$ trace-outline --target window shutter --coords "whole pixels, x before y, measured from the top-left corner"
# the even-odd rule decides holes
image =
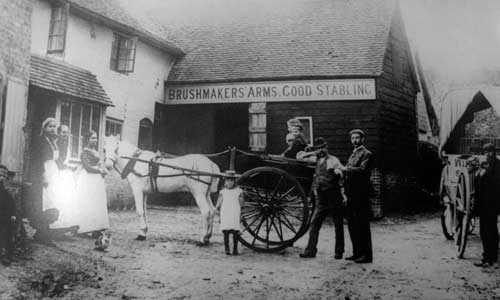
[[[26,115],[27,99],[27,87],[22,80],[9,79],[7,85],[7,94],[5,106],[5,114],[4,131],[1,162],[14,172],[22,172],[22,162],[24,150],[24,136],[23,129]]]
[[[267,124],[266,103],[249,103],[249,148],[253,151],[265,151],[267,146],[267,134],[266,130],[267,128]]]

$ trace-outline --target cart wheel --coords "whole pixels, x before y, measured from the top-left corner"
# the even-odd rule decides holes
[[[453,240],[454,229],[455,209],[454,205],[451,202],[447,196],[446,197],[445,201],[448,201],[443,204],[443,211],[441,215],[441,223],[444,235],[447,240]]]
[[[445,184],[445,176],[447,176],[446,172],[447,172],[446,166],[443,170],[441,178],[441,183],[440,190],[442,207],[441,222],[443,233],[447,240],[453,240],[453,236],[455,228],[455,208],[454,204],[451,200],[447,192]]]
[[[309,219],[309,204],[303,189],[297,180],[288,173],[280,169],[271,167],[259,167],[246,172],[238,179],[238,183],[243,190],[245,200],[241,209],[241,221],[244,227],[240,235],[240,242],[247,247],[257,251],[266,252],[278,251],[290,246],[307,231]]]
[[[467,239],[470,220],[471,216],[470,209],[470,202],[467,196],[467,189],[464,174],[461,174],[459,178],[457,189],[456,202],[457,209],[456,210],[456,229],[455,233],[456,237],[457,253],[457,258],[463,258],[465,250]]]

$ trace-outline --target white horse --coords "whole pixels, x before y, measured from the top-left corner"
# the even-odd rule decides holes
[[[151,171],[148,163],[138,161],[133,164],[129,164],[130,160],[122,157],[135,157],[139,159],[149,161],[158,157],[154,152],[141,150],[127,141],[121,141],[115,136],[104,137],[104,145],[105,159],[108,166],[112,163],[114,168],[121,176],[126,178],[132,190],[135,202],[136,211],[140,219],[140,230],[137,240],[145,240],[148,229],[146,213],[147,196],[155,192],[168,193],[180,191],[190,192],[194,198],[201,212],[203,227],[203,232],[200,241],[202,245],[207,245],[212,234],[215,209],[210,197],[210,193],[218,192],[219,177],[197,175],[185,176],[181,170],[160,166],[158,170],[158,177],[152,181],[150,175]],[[172,158],[160,158],[154,161],[182,168],[209,173],[221,174],[219,167],[205,156],[198,154],[191,154]]]

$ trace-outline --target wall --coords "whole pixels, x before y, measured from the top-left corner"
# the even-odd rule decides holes
[[[408,44],[405,34],[402,20],[399,11],[395,12],[390,32],[389,41],[384,60],[383,74],[377,81],[377,97],[380,101],[380,123],[379,127],[381,142],[379,146],[378,155],[379,164],[383,175],[383,185],[384,211],[405,209],[413,200],[411,195],[415,178],[415,164],[417,156],[417,145],[418,138],[416,112],[416,98],[417,88]]]
[[[356,100],[354,101],[331,101],[276,103],[267,103],[267,132],[268,153],[281,154],[286,147],[285,138],[287,131],[286,121],[293,117],[311,116],[313,125],[313,134],[314,138],[321,137],[325,138],[329,145],[329,152],[333,155],[337,156],[344,164],[353,150],[348,135],[351,129],[357,128],[361,129],[367,134],[366,143],[367,147],[374,150],[378,140],[376,127],[377,125],[377,100]]]
[[[67,31],[65,53],[62,59],[68,63],[88,70],[97,76],[97,78],[116,107],[110,107],[107,111],[108,116],[124,121],[123,130],[123,138],[135,144],[138,140],[139,122],[142,118],[149,118],[152,122],[154,119],[154,105],[155,101],[163,102],[164,82],[168,75],[173,59],[170,55],[139,40],[137,46],[134,72],[127,74],[116,72],[110,69],[111,46],[113,39],[113,31],[109,28],[105,27],[94,22],[85,20],[78,16],[70,14]],[[50,5],[45,1],[36,1],[33,17],[33,25],[32,52],[41,55],[46,55],[50,18]]]
[[[155,101],[163,102],[164,86],[174,58],[166,53],[139,40],[136,47],[136,52],[134,72],[126,74],[116,72],[110,69],[110,60],[113,37],[113,30],[70,13],[68,21],[65,52],[61,59],[68,63],[90,71],[97,76],[98,80],[115,106],[107,108],[106,115],[123,121],[122,138],[136,145],[138,141],[139,123],[141,119],[148,118],[154,122],[154,113]],[[47,1],[35,0],[32,21],[32,53],[40,55],[46,55],[50,23],[51,7]],[[114,173],[106,177],[109,203],[113,206],[131,206],[132,197],[128,185]]]
[[[31,29],[30,25],[32,10],[32,0],[19,0],[15,1],[5,0],[0,0],[0,39],[2,43],[0,46],[0,58],[3,58],[6,70],[8,75],[23,80],[27,82],[29,76],[30,42],[30,37]]]
[[[0,80],[0,99],[5,99],[11,103],[7,102],[7,114],[15,113],[17,118],[25,119],[26,115],[26,104],[27,94],[22,90],[27,91],[29,76],[30,50],[30,42],[31,28],[30,24],[33,7],[31,0],[20,0],[16,1],[4,0],[0,0],[0,39],[2,42],[0,45],[0,75],[3,77]],[[9,153],[17,153],[18,157],[10,157],[6,162],[2,157],[2,162],[8,165],[11,169],[21,173],[23,166],[22,154],[24,150],[23,140],[15,142],[16,149],[9,149]],[[3,137],[4,151],[6,146],[10,146],[14,144],[14,139],[19,140],[19,137],[23,135],[22,128],[17,128],[6,129]],[[14,83],[19,86],[20,93],[14,95]],[[8,80],[10,82],[11,92],[6,88]]]

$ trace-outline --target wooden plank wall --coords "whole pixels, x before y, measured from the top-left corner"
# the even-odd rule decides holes
[[[273,103],[268,103],[268,113],[267,117],[268,125],[268,152],[277,154],[282,152],[286,148],[285,141],[285,137],[287,133],[287,128],[286,121],[293,117],[306,116],[311,116],[313,124],[313,133],[314,137],[323,137],[328,141],[330,153],[340,158],[342,162],[346,161],[352,151],[352,148],[348,134],[351,129],[356,128],[362,129],[367,135],[366,143],[368,148],[375,150],[379,139],[377,135],[377,104],[376,100],[356,100],[354,101],[323,101],[301,102]]]
[[[380,139],[378,160],[384,177],[384,206],[389,210],[405,208],[405,201],[411,201],[410,185],[414,184],[418,144],[418,138],[416,112],[416,100],[417,86],[408,43],[399,11],[396,11],[389,35],[389,41],[386,51],[382,75],[377,80],[377,97],[380,102],[380,121],[379,128]]]

